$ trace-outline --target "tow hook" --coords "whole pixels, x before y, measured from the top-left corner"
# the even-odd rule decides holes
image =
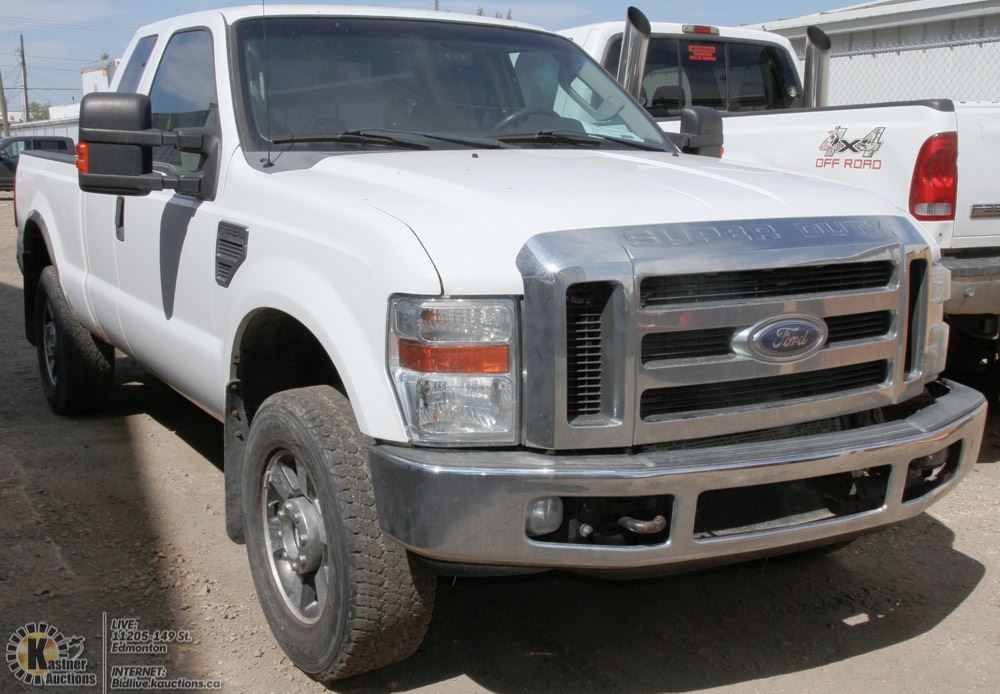
[[[666,518],[662,515],[657,515],[652,520],[644,521],[627,516],[623,516],[617,521],[618,525],[627,530],[634,533],[646,535],[656,534],[662,532],[666,526]]]

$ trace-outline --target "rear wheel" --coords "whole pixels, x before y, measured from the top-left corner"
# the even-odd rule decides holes
[[[437,579],[411,560],[406,550],[380,531],[367,458],[370,440],[359,433],[348,400],[331,387],[317,386],[280,392],[264,401],[253,420],[245,454],[243,501],[248,556],[257,593],[274,636],[290,659],[301,669],[317,680],[330,681],[373,670],[405,659],[418,649],[429,626]]]
[[[35,305],[36,346],[43,391],[52,409],[59,414],[83,413],[97,410],[105,404],[113,382],[114,348],[96,337],[78,321],[63,293],[55,267],[49,266],[43,270],[38,281]]]

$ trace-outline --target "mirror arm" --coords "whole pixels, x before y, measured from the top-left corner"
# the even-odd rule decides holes
[[[101,144],[134,145],[145,147],[172,146],[181,151],[192,152],[201,152],[204,146],[204,134],[199,132],[190,132],[183,129],[171,131],[164,131],[157,129],[150,129],[135,131],[111,129],[80,128],[79,135],[80,141]]]
[[[81,177],[82,189],[96,191],[96,187],[117,189],[123,191],[132,189],[135,194],[144,194],[152,191],[169,190],[175,190],[179,193],[196,197],[200,195],[202,187],[202,173],[171,175],[162,175],[153,173],[136,176],[125,176],[101,174],[85,174]]]

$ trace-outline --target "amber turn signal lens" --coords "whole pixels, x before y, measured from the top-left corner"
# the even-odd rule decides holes
[[[89,144],[86,142],[80,142],[76,147],[76,152],[77,156],[76,163],[76,167],[79,172],[84,174],[89,173]]]
[[[402,367],[416,371],[427,373],[494,374],[509,373],[509,345],[468,345],[426,344],[412,340],[400,339],[399,344],[399,362]]]

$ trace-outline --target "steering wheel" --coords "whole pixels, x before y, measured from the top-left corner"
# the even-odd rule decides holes
[[[559,114],[550,109],[538,107],[526,107],[514,111],[503,118],[491,127],[490,133],[498,133],[503,131],[512,124],[520,121],[532,116],[550,116],[560,118]]]

